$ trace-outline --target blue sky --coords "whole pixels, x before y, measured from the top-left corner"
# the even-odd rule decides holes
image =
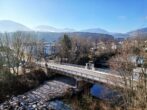
[[[135,29],[145,27],[147,27],[147,0],[0,0],[0,20],[5,20],[3,19],[11,20],[22,23],[23,24],[30,27],[34,27],[38,25],[46,25],[53,26],[59,28],[73,28],[78,30],[82,29],[93,28],[101,28],[114,32],[126,32]]]

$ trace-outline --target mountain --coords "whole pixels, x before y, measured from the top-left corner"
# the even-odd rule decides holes
[[[28,35],[35,36],[38,40],[42,40],[41,39],[47,42],[52,42],[57,41],[62,37],[63,37],[65,33],[64,32],[58,33],[60,32],[43,32],[27,31],[22,31],[24,35]],[[66,34],[70,37],[77,37],[88,38],[90,40],[95,40],[93,41],[97,40],[110,41],[114,40],[114,37],[110,35],[104,34],[95,33],[81,32],[66,32]],[[11,35],[15,32],[9,32],[8,35],[13,36]]]
[[[124,38],[128,37],[128,34],[126,33],[113,33],[103,29],[99,28],[93,28],[89,29],[79,31],[81,32],[85,32],[94,33],[104,34],[108,34],[114,36],[114,38]]]
[[[60,31],[62,32],[76,32],[76,30],[71,28],[65,28]]]
[[[116,38],[135,38],[136,37],[147,38],[147,27],[138,29],[125,33],[110,33],[110,35],[112,35]]]
[[[99,28],[93,28],[89,29],[82,30],[79,32],[87,32],[92,33],[96,33],[109,34],[109,32],[103,29]]]
[[[75,32],[75,30],[73,29],[67,28],[61,29],[50,26],[46,25],[42,25],[35,27],[35,29],[33,30],[40,32]]]
[[[107,34],[96,33],[84,32],[73,32],[71,33],[65,33],[68,35],[72,37],[77,36],[75,37],[80,37],[89,38],[95,40],[112,40],[115,38],[111,35]]]
[[[28,27],[16,22],[8,20],[0,20],[0,32],[8,32],[21,31],[31,31],[30,27],[29,29]]]
[[[55,32],[60,31],[56,28],[51,26],[44,25],[40,25],[36,27],[35,28],[34,30],[36,31],[43,32]]]
[[[129,36],[130,37],[147,37],[147,26],[146,28],[136,29],[138,30],[131,31],[127,33]]]
[[[113,33],[103,29],[99,28],[94,28],[82,30],[78,31],[70,28],[58,28],[46,25],[40,25],[36,27],[33,29],[30,28],[22,24],[9,20],[0,20],[0,32],[7,32],[24,31],[31,31],[40,32],[41,34],[42,35],[47,36],[51,36],[51,35],[55,37],[56,38],[57,36],[57,38],[65,33],[67,33],[72,36],[74,35],[75,36],[83,36],[87,37],[92,36],[99,36],[100,38],[100,35],[104,37],[105,35],[111,37],[113,36],[115,38],[124,38],[124,39],[128,37],[137,37],[135,36],[147,37],[147,28],[143,28],[134,30],[126,33]]]
[[[108,33],[113,36],[115,37],[113,38],[124,38],[124,39],[128,37],[129,35],[126,33]]]
[[[92,40],[112,40],[115,38],[111,35],[105,34],[94,33],[82,32],[66,32],[66,34],[70,37],[81,37],[88,38]],[[60,38],[64,36],[65,33],[64,32],[58,33],[60,32],[31,32],[34,33],[37,35],[39,39],[44,39],[44,40],[49,42],[56,41]]]

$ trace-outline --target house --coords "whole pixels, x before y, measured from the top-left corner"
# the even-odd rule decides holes
[[[143,65],[144,61],[144,58],[140,56],[139,56],[136,55],[132,56],[128,59],[137,66],[139,66]]]

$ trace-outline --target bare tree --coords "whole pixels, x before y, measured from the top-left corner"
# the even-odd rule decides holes
[[[15,71],[13,67],[13,63],[14,64],[12,60],[14,56],[14,52],[11,48],[11,45],[10,40],[11,42],[9,35],[10,34],[5,33],[3,34],[2,35],[0,39],[0,43],[1,53],[1,57],[3,60],[2,67],[5,67],[3,66],[8,67],[9,73],[11,69],[11,68]]]
[[[25,69],[25,62],[31,62],[31,59],[35,57],[32,55],[35,55],[34,50],[38,47],[36,46],[37,44],[37,40],[34,38],[33,37],[30,33],[20,32],[14,32],[16,33],[11,33],[7,34],[9,33],[2,34],[2,36],[0,40],[1,56],[2,57],[5,59],[5,64],[2,64],[9,68],[9,69],[11,73],[13,69],[13,73],[17,75],[19,74],[19,68],[22,67],[22,69]]]
[[[89,58],[90,56],[89,57],[90,53],[90,49],[92,48],[92,43],[90,39],[88,38],[77,37],[73,37],[71,38],[72,42],[72,46],[71,55],[72,56],[71,59],[72,57],[71,61],[76,63],[77,62],[82,58],[87,58],[85,57]]]
[[[145,59],[147,57],[143,47],[143,45],[147,45],[143,43],[145,42],[143,41],[134,40],[130,40],[124,42],[121,50],[119,50],[119,54],[117,55],[109,61],[111,68],[117,71],[121,77],[123,82],[122,83],[124,84],[124,88],[122,88],[123,97],[125,105],[125,109],[132,108],[139,108],[143,109],[143,110],[147,108],[147,88],[146,84],[147,78],[147,73],[145,65],[145,62],[144,64],[142,63],[140,67],[138,67],[138,63],[143,59],[138,60],[138,58],[143,58]],[[135,76],[136,75],[138,76]]]

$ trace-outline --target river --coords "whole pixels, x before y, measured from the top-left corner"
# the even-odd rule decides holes
[[[62,110],[74,110],[78,109],[83,110],[92,110],[99,109],[101,108],[99,104],[104,102],[104,103],[106,102],[114,104],[118,102],[118,99],[120,102],[120,96],[118,92],[113,90],[112,88],[105,86],[107,85],[101,84],[90,84],[86,85],[82,91],[70,97],[71,96],[66,97],[62,99],[58,99],[52,102],[57,104],[58,104],[58,108],[60,108]],[[64,105],[64,109],[62,108]],[[60,109],[56,109],[54,110],[58,110]],[[96,106],[97,104],[97,108]]]

